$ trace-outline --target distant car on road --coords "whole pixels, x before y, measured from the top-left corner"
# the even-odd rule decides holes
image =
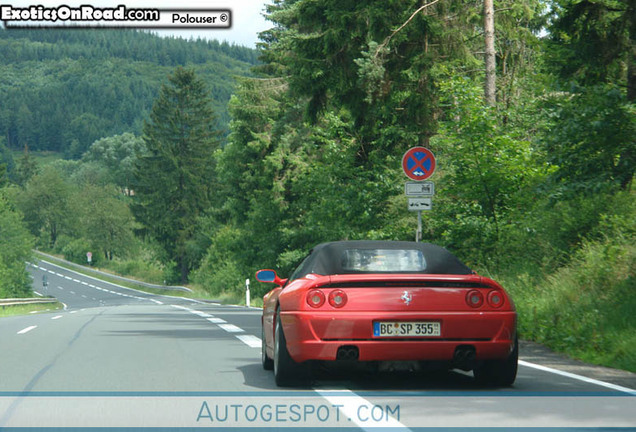
[[[477,274],[444,248],[427,243],[382,241],[343,241],[320,244],[314,248],[288,279],[281,279],[274,270],[259,270],[256,275],[258,281],[273,283],[277,286],[264,296],[262,323],[262,364],[265,369],[273,369],[276,382],[280,387],[304,382],[309,378],[311,361],[377,364],[389,362],[409,362],[418,366],[434,365],[473,371],[475,378],[482,383],[503,386],[513,385],[517,373],[518,347],[516,327],[517,315],[510,297],[496,281]]]

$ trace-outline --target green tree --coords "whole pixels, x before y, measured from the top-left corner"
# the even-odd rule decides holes
[[[79,223],[83,237],[89,241],[93,248],[100,250],[106,260],[112,260],[115,255],[122,256],[131,249],[134,242],[133,229],[134,218],[127,204],[122,200],[123,196],[113,187],[102,187],[90,185],[86,185],[75,194],[79,195],[73,200],[79,215]]]
[[[23,297],[29,296],[31,292],[31,286],[30,279],[25,269],[25,262],[31,258],[31,252],[34,242],[33,238],[25,227],[20,214],[12,209],[2,191],[0,189],[0,298]]]
[[[5,186],[8,182],[7,169],[5,164],[1,163],[0,164],[0,188]]]
[[[541,141],[545,148],[550,162],[557,168],[553,176],[558,191],[570,194],[582,192],[597,192],[618,187],[624,190],[628,189],[633,179],[636,167],[636,105],[627,101],[623,93],[618,87],[610,85],[599,85],[586,88],[580,88],[574,93],[558,94],[551,97],[546,103],[550,118],[542,135]]]
[[[47,240],[41,239],[50,247],[54,247],[60,234],[66,230],[75,226],[74,213],[69,210],[69,198],[72,190],[60,173],[52,167],[45,167],[40,174],[35,175],[27,184],[23,193],[17,197],[17,205],[25,216],[25,221],[31,232],[37,236],[46,235]]]
[[[136,155],[143,153],[144,141],[130,132],[124,134],[100,139],[94,142],[83,156],[82,160],[86,162],[98,162],[107,168],[112,182],[116,184],[121,188],[123,192],[128,193],[134,176],[134,164],[136,159]]]
[[[168,79],[168,84],[163,85],[159,97],[155,102],[149,120],[144,127],[145,152],[137,155],[135,166],[134,200],[133,211],[137,219],[142,223],[149,234],[161,244],[170,260],[176,262],[181,281],[185,283],[197,257],[192,256],[187,246],[195,234],[198,218],[214,203],[215,179],[215,166],[214,153],[220,146],[219,132],[215,130],[216,118],[211,106],[211,100],[203,83],[191,69],[178,68]]]
[[[16,171],[16,183],[21,186],[24,187],[30,179],[38,173],[39,169],[37,163],[30,154],[27,146],[25,146],[23,156],[19,159],[18,159]]]
[[[14,177],[15,165],[12,155],[8,148],[5,145],[4,141],[4,137],[0,137],[0,187],[1,187]]]
[[[541,163],[542,158],[533,148],[532,144],[518,131],[503,123],[495,108],[483,106],[481,90],[475,82],[466,78],[453,78],[440,84],[441,100],[447,107],[445,115],[440,123],[440,134],[433,138],[432,145],[436,150],[443,177],[438,186],[443,192],[439,197],[440,203],[433,217],[439,237],[445,237],[445,243],[453,248],[483,262],[494,255],[502,238],[502,232],[507,226],[516,223],[514,209],[526,205],[524,198],[533,194],[545,168]]]
[[[632,102],[636,101],[636,0],[601,0],[591,1],[569,0],[552,0],[552,6],[554,17],[550,30],[552,40],[550,52],[551,64],[563,79],[575,81],[583,85],[591,85],[601,83],[620,83],[623,88],[627,89],[627,99]]]

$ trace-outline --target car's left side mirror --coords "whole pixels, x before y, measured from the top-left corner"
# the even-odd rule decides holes
[[[256,279],[260,282],[269,283],[273,283],[280,286],[284,285],[287,281],[287,279],[282,279],[278,276],[274,270],[264,269],[265,270],[260,270],[256,272]]]

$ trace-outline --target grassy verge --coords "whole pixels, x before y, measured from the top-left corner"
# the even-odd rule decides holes
[[[33,312],[45,312],[50,311],[59,310],[63,308],[62,304],[58,302],[54,303],[40,304],[16,305],[4,306],[0,306],[0,317],[12,316],[29,314]]]
[[[577,252],[570,263],[549,275],[537,278],[524,273],[520,276],[500,278],[512,295],[519,313],[519,330],[522,337],[533,340],[583,361],[636,372],[636,282],[636,248],[632,238],[613,237],[599,242],[588,242]]]

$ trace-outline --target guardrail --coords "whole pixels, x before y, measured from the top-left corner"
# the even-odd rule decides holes
[[[91,268],[67,261],[40,251],[33,251],[37,254],[46,257],[47,260],[55,261],[84,272],[107,277],[143,287],[161,290],[174,290],[188,292],[192,292],[192,290],[186,287],[180,286],[169,286],[152,284],[128,278],[97,270]]]
[[[17,305],[36,304],[56,303],[58,299],[52,298],[14,298],[10,299],[0,299],[0,306],[4,307],[5,306]]]

